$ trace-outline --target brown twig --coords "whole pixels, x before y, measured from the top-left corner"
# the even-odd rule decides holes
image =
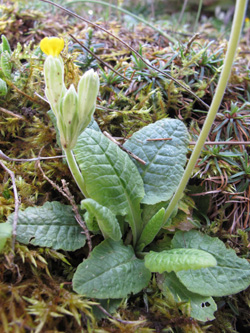
[[[34,158],[25,159],[21,159],[11,158],[9,157],[0,150],[0,158],[7,161],[14,162],[24,162],[37,161],[51,159],[60,158],[64,158],[65,156],[66,155],[44,157],[39,157],[41,156]]]
[[[22,116],[14,113],[14,112],[8,110],[4,108],[0,107],[0,111],[9,115],[16,118],[23,120],[25,120],[25,117]]]
[[[191,46],[195,39],[199,38],[200,36],[200,34],[199,33],[195,33],[188,42],[185,48],[184,55],[185,56],[186,56]]]
[[[10,176],[11,177],[13,190],[14,195],[15,207],[13,220],[12,229],[13,227],[12,234],[12,249],[14,254],[14,250],[16,237],[17,231],[16,233],[17,228],[18,218],[18,214],[20,202],[19,201],[17,189],[15,181],[15,176],[14,172],[7,168],[5,164],[4,163],[0,161],[0,164],[6,171]]]
[[[38,100],[36,99],[35,99],[18,88],[14,85],[12,81],[8,80],[6,80],[8,85],[15,90],[20,94],[26,97],[26,98],[34,103],[40,104]]]
[[[171,138],[154,138],[150,139],[147,139],[147,141],[170,141],[173,139]]]
[[[111,319],[115,321],[117,321],[123,324],[130,324],[130,325],[132,324],[133,325],[137,323],[133,321],[127,321],[117,318],[113,317],[108,311],[99,304],[95,305],[106,315]],[[143,322],[142,320],[141,322]]]
[[[96,28],[101,30],[108,34],[117,40],[122,44],[131,50],[138,57],[145,63],[147,67],[149,67],[155,71],[162,74],[163,75],[169,79],[173,81],[185,90],[190,94],[204,106],[208,109],[209,109],[209,105],[207,104],[188,88],[176,79],[174,78],[170,75],[165,72],[160,70],[149,63],[133,48],[127,43],[109,31],[102,27],[90,21],[71,11],[58,4],[55,3],[49,0],[40,0],[40,1],[48,3],[52,5],[77,18],[80,20],[85,22],[95,27]]]
[[[120,143],[113,138],[108,132],[104,131],[103,134],[114,143],[119,146],[119,148],[126,152],[129,155],[140,163],[144,165],[146,164],[146,162],[137,156],[127,149]]]
[[[124,76],[107,63],[105,62],[96,55],[82,43],[76,38],[71,34],[68,35],[71,36],[72,39],[76,42],[84,49],[100,62],[105,66],[107,67],[115,73],[127,81],[131,83],[132,81]]]
[[[92,243],[89,231],[86,226],[85,222],[82,219],[77,206],[75,202],[75,200],[68,187],[68,185],[64,179],[62,179],[62,181],[63,189],[67,196],[69,201],[70,201],[72,208],[75,214],[75,218],[78,223],[82,228],[86,237],[88,245],[89,251],[89,256],[92,250]]]

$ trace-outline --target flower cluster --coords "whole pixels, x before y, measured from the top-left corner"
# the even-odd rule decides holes
[[[64,81],[64,65],[60,53],[64,47],[64,40],[56,37],[45,38],[41,41],[40,46],[41,50],[47,55],[44,65],[45,86],[45,94],[55,115],[57,120],[57,124],[60,134],[61,143],[63,148],[72,150],[77,142],[77,138],[88,125],[95,110],[97,96],[99,89],[99,77],[92,69],[86,72],[81,78],[76,91],[76,90],[73,84],[67,90]]]

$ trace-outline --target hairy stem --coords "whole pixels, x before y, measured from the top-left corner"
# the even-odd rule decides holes
[[[68,165],[70,169],[72,176],[73,174],[74,179],[80,190],[85,197],[86,198],[90,197],[89,196],[87,192],[85,183],[82,175],[80,171],[76,161],[72,150],[66,148],[65,153]]]
[[[196,144],[178,187],[165,213],[164,218],[164,224],[167,222],[183,193],[191,175],[209,133],[217,112],[221,103],[227,84],[231,71],[236,51],[240,37],[242,26],[244,21],[244,17],[246,8],[247,0],[237,0],[230,38],[227,51],[224,62],[224,64],[219,80],[218,85],[207,116],[200,134]]]

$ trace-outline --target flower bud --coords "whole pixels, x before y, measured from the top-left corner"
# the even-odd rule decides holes
[[[98,74],[93,71],[93,69],[91,69],[84,74],[80,80],[78,86],[78,101],[79,99],[78,107],[79,121],[81,126],[80,128],[80,132],[79,134],[87,127],[91,120],[91,118],[95,110],[96,102],[97,95],[99,90],[99,79]]]
[[[66,92],[62,100],[60,108],[60,113],[57,119],[58,126],[60,133],[60,137],[63,148],[67,148],[71,149],[75,146],[79,133],[78,105],[78,96],[75,89],[72,83],[70,87]]]
[[[64,82],[64,67],[62,59],[59,57],[54,57],[50,54],[45,61],[44,68],[45,83],[46,83],[45,93],[48,100],[55,115],[57,115],[59,111],[60,101],[66,90]]]
[[[67,90],[64,83],[64,65],[60,53],[64,46],[64,40],[56,37],[47,38],[46,36],[40,43],[41,50],[48,55],[48,56],[44,64],[44,73],[46,86],[45,91],[46,96],[57,119],[57,124],[60,134],[61,143],[64,149],[73,149],[81,132],[87,127],[91,120],[95,108],[97,95],[99,90],[99,77],[92,69],[85,73],[80,80],[78,86],[78,94],[72,84],[68,90]]]

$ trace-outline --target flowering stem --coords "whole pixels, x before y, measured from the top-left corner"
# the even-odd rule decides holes
[[[86,198],[90,197],[89,196],[87,192],[85,183],[82,175],[80,171],[76,161],[72,150],[66,148],[65,153],[68,165],[70,169],[72,176],[73,174],[74,179],[80,190],[85,197]]]
[[[230,38],[227,51],[224,62],[224,65],[221,73],[216,91],[213,99],[206,119],[194,149],[184,172],[183,176],[175,193],[170,203],[165,212],[164,219],[164,224],[166,224],[181,197],[184,190],[188,182],[197,161],[215,118],[223,97],[226,87],[231,71],[236,51],[240,37],[241,30],[243,25],[245,12],[246,8],[247,0],[237,0],[236,5],[233,23],[232,25]]]

